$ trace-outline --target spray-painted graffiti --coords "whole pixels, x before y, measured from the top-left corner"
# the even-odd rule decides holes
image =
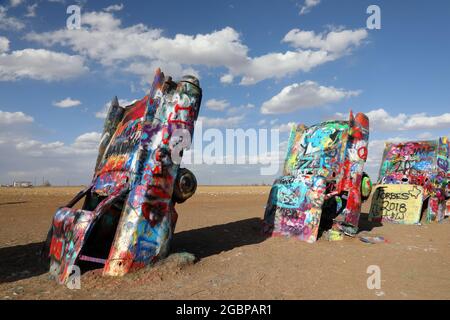
[[[195,177],[186,169],[180,169],[179,162],[172,159],[173,150],[177,150],[182,140],[176,133],[181,130],[192,136],[201,101],[202,93],[198,80],[191,76],[185,76],[177,84],[167,77],[158,68],[149,94],[142,99],[124,107],[119,106],[117,98],[113,100],[105,122],[92,184],[65,207],[59,209],[54,218],[47,243],[53,272],[62,283],[67,279],[69,267],[78,263],[104,262],[103,275],[122,275],[134,269],[142,267],[167,255],[177,219],[175,203],[184,201],[195,192],[196,184]],[[85,198],[82,210],[70,209],[81,198]]]
[[[415,185],[397,184],[393,185],[378,185],[375,190],[373,196],[369,216],[369,220],[378,222],[382,220],[398,223],[407,224],[417,224],[420,220],[424,191],[423,187]]]
[[[319,175],[327,177],[336,176],[339,171],[339,165],[341,161],[344,140],[348,129],[348,124],[344,122],[330,122],[323,126],[318,125],[307,128],[300,125],[296,131],[292,133],[289,142],[290,149],[287,156],[283,173],[291,175],[304,174],[309,174],[313,173]]]
[[[448,216],[450,216],[450,200],[449,198],[446,202],[446,211],[445,215]]]
[[[367,157],[367,147],[369,128],[368,118],[363,113],[358,113],[355,118],[351,112],[349,121],[328,121],[308,128],[301,124],[292,128],[288,144],[288,149],[282,177],[276,180],[272,188],[266,208],[264,220],[264,232],[275,235],[293,236],[309,242],[314,242],[317,237],[319,225],[325,216],[329,220],[333,220],[333,229],[340,233],[354,235],[357,230],[362,199],[361,192],[362,183],[366,193],[371,191],[366,190],[370,184],[367,179],[363,180],[363,167]],[[334,202],[334,206],[328,204]]]
[[[386,143],[379,174],[378,183],[383,184],[405,184],[422,186],[424,190],[424,199],[429,198],[427,210],[427,221],[442,221],[446,211],[445,205],[446,191],[448,187],[449,153],[449,143],[447,137],[443,137],[433,141],[419,141],[400,143]]]
[[[295,178],[291,176],[285,176],[275,181],[273,186],[269,205],[274,207],[276,211],[270,211],[275,214],[273,235],[292,236],[304,241],[311,242],[315,241],[318,233],[320,218],[325,195],[325,179],[322,177],[307,176]]]

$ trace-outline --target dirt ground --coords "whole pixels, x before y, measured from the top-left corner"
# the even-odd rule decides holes
[[[266,238],[260,235],[259,227],[270,187],[224,187],[200,186],[192,199],[177,207],[179,218],[173,244],[173,255],[157,265],[120,278],[102,277],[98,269],[82,274],[80,290],[71,290],[50,280],[46,269],[38,265],[38,254],[56,208],[71,199],[80,188],[76,187],[15,189],[11,188],[0,188],[0,299],[450,299],[450,224],[448,219],[441,223],[413,226],[386,224],[373,225],[367,221],[367,214],[362,214],[360,226],[362,232],[386,237],[389,243],[367,244],[356,238],[346,237],[343,241],[331,242],[321,238],[313,245],[292,239],[276,238]],[[367,268],[371,265],[378,265],[381,271],[381,289],[367,289]],[[178,251],[193,253],[197,260],[193,263]]]

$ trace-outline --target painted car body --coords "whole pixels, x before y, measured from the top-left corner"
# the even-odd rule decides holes
[[[423,200],[428,199],[428,203],[426,217],[426,222],[437,221],[441,221],[444,217],[446,213],[446,198],[448,199],[450,145],[447,137],[440,137],[439,139],[426,141],[411,141],[399,143],[386,143],[380,168],[378,180],[378,184],[388,185],[397,184],[401,184],[421,186],[424,190]]]
[[[103,275],[120,276],[130,271],[147,265],[167,255],[177,219],[174,196],[180,174],[182,170],[175,158],[186,145],[186,136],[192,137],[201,102],[202,92],[197,79],[191,76],[185,76],[177,84],[157,69],[149,95],[125,107],[118,106],[117,97],[112,103],[106,118],[93,178],[91,185],[81,192],[66,206],[59,208],[53,219],[47,242],[49,247],[50,269],[60,282],[66,282],[74,265],[83,265],[95,263],[104,264]],[[84,203],[81,209],[74,209],[73,205],[83,198]]]
[[[359,113],[355,116],[350,112],[349,121],[328,121],[309,127],[302,125],[294,125],[291,131],[285,163],[282,177],[275,181],[271,190],[264,217],[263,230],[268,235],[294,237],[311,243],[316,241],[319,230],[319,226],[323,229],[331,229],[340,234],[354,235],[357,231],[362,200],[370,194],[371,182],[363,172],[364,164],[367,158],[367,150],[369,134],[369,121],[366,115]]]
[[[379,222],[381,221],[385,221],[402,224],[419,224],[421,216],[424,196],[424,188],[418,185],[404,184],[379,184],[375,186],[372,198],[369,214],[369,221]]]

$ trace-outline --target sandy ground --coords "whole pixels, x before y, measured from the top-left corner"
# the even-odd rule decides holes
[[[81,188],[40,188],[22,189],[0,188],[0,299],[420,299],[450,299],[450,224],[447,218],[442,224],[423,224],[419,226],[384,224],[373,225],[367,222],[367,215],[362,215],[360,227],[364,233],[384,236],[389,243],[367,244],[356,238],[346,237],[343,241],[331,242],[321,239],[313,245],[291,239],[262,237],[258,229],[270,187],[204,187],[198,188],[196,195],[184,204],[178,206],[179,219],[173,245],[174,254],[165,261],[151,268],[147,268],[121,278],[101,277],[99,270],[89,271],[81,276],[81,290],[71,290],[49,279],[47,270],[37,264],[38,254],[56,208],[69,200]],[[367,268],[371,265],[378,265],[381,271],[381,289],[368,290],[367,285]],[[181,255],[176,253],[185,251],[194,254],[197,259],[195,263],[183,260]]]

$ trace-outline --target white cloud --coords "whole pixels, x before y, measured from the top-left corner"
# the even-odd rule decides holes
[[[226,84],[230,84],[232,83],[234,78],[232,74],[226,74],[222,76],[221,75],[220,82]]]
[[[60,108],[68,108],[80,105],[81,103],[81,101],[72,99],[69,97],[67,98],[66,98],[57,102],[54,102],[53,105]]]
[[[101,137],[101,133],[97,132],[88,132],[90,133],[85,133],[77,137],[72,145],[72,147],[76,150],[95,150],[96,153],[98,148],[98,147]]]
[[[426,140],[429,139],[433,138],[434,136],[432,133],[428,132],[423,132],[417,135],[419,136],[416,136],[420,139]]]
[[[120,4],[111,5],[103,9],[104,11],[108,12],[119,11],[123,9],[124,5],[122,3]]]
[[[296,48],[307,49],[317,49],[333,53],[341,53],[350,50],[351,48],[359,46],[363,40],[367,38],[368,34],[367,30],[360,28],[362,29],[350,30],[337,30],[326,33],[321,33],[317,34],[313,31],[304,31],[297,29],[290,30],[283,39],[283,42],[285,42]]]
[[[47,45],[61,44],[70,46],[74,51],[82,53],[93,59],[99,60],[103,64],[108,65],[128,59],[137,58],[145,58],[153,60],[172,61],[182,64],[202,64],[212,66],[222,65],[226,62],[230,63],[238,57],[242,57],[242,52],[246,53],[247,48],[238,42],[239,35],[232,28],[228,28],[208,34],[198,34],[194,36],[178,34],[173,38],[162,37],[162,30],[150,28],[142,24],[138,24],[128,27],[121,28],[121,20],[115,18],[111,13],[101,12],[89,12],[84,14],[82,20],[83,26],[82,30],[77,30],[76,34],[65,29],[40,34],[32,33],[27,35],[27,39],[34,40]]]
[[[151,72],[159,68],[167,75],[170,75],[174,78],[180,78],[185,75],[193,75],[199,79],[201,78],[197,70],[189,67],[185,68],[181,65],[175,62],[167,61],[154,60],[148,63],[140,62],[133,62],[126,66],[123,70],[142,77],[141,84],[147,87],[153,79],[151,77]]]
[[[255,108],[255,105],[250,103],[247,104],[238,106],[239,107],[231,107],[227,109],[227,113],[230,114],[236,114],[241,113],[241,114],[254,108]]]
[[[425,113],[408,114],[402,113],[395,115],[390,114],[385,110],[381,108],[364,113],[369,117],[370,124],[370,128],[375,131],[401,131],[410,130],[433,129],[447,128],[450,127],[450,112],[435,116],[428,115]],[[346,115],[340,113],[336,113],[336,116],[340,118],[346,118]]]
[[[290,122],[288,123],[279,125],[274,127],[274,129],[278,129],[281,132],[290,132],[292,128],[292,126],[296,125],[296,123],[294,122]]]
[[[299,14],[302,15],[309,13],[313,7],[318,6],[316,5],[320,4],[321,0],[305,0],[304,4],[305,5],[301,6]]]
[[[50,51],[42,49],[25,49],[11,52],[11,53],[4,53],[0,54],[0,81],[11,81],[26,78],[49,81],[68,79],[79,76],[89,70],[84,64],[84,59],[80,56]]]
[[[391,116],[388,112],[383,109],[377,109],[367,112],[366,114],[369,118],[370,127],[374,130],[399,130],[406,120],[408,115],[402,113],[395,116]]]
[[[229,102],[225,100],[209,99],[210,100],[206,101],[206,107],[207,107],[212,110],[219,111],[223,111],[230,106],[230,104]]]
[[[10,41],[6,37],[0,36],[0,54],[8,51],[9,49],[9,45]]]
[[[227,114],[232,115],[238,114],[243,115],[249,110],[255,108],[255,105],[251,103],[243,104],[237,107],[231,107],[230,103],[226,100],[209,99],[205,104],[208,109],[216,111],[226,111]]]
[[[332,87],[321,86],[317,83],[312,81],[305,81],[301,83],[295,83],[284,88],[276,95],[262,104],[261,111],[264,114],[288,113],[300,109],[310,108],[324,105],[342,100],[342,99],[358,95],[359,91],[347,91],[343,89],[339,89]]]
[[[236,68],[232,66],[231,71],[237,75],[242,74],[243,76],[240,83],[242,85],[252,85],[269,78],[277,78],[279,79],[299,71],[307,72],[308,71],[315,67],[335,59],[335,57],[331,56],[328,52],[320,50],[316,51],[308,50],[302,51],[288,51],[285,53],[271,53],[254,58],[248,59],[246,63],[241,65]]]
[[[202,117],[198,117],[198,121],[202,123],[202,126],[207,127],[224,127],[229,128],[234,127],[241,123],[244,118],[243,114],[242,116],[226,117],[218,118]]]
[[[25,24],[16,18],[7,16],[7,8],[0,6],[0,29],[9,30],[13,30],[17,31],[18,30],[22,30],[25,26]]]
[[[39,141],[35,140],[24,140],[17,143],[16,144],[16,149],[20,151],[23,151],[31,155],[35,156],[39,156],[45,154],[43,153],[49,151],[54,152],[58,152],[64,147],[64,143],[59,141],[57,141],[49,143],[43,143]]]
[[[36,15],[36,10],[38,6],[38,3],[35,3],[35,4],[27,6],[27,13],[24,15],[27,17],[35,17]]]
[[[0,124],[2,125],[6,125],[24,123],[29,123],[34,121],[33,117],[27,115],[22,112],[13,112],[1,111],[0,109]]]
[[[107,115],[111,102],[106,102],[103,107],[100,111],[96,112],[95,117],[101,119],[105,119]],[[136,101],[138,100],[133,100],[119,99],[119,105],[123,107],[130,105]]]
[[[45,176],[46,180],[50,180],[52,184],[65,184],[69,181],[77,184],[88,183],[92,177],[92,172],[95,161],[101,134],[98,132],[90,132],[82,134],[75,138],[73,142],[68,144],[61,141],[57,141],[45,142],[29,138],[23,130],[15,133],[6,132],[4,144],[0,142],[0,154],[8,154],[8,157],[0,157],[0,178],[4,182],[12,182],[4,179],[14,179],[21,178],[32,181],[37,178],[41,178]]]
[[[57,45],[67,46],[77,53],[98,61],[104,65],[142,75],[143,71],[148,78],[149,65],[156,64],[168,64],[177,71],[197,65],[212,67],[224,67],[228,69],[228,73],[221,77],[222,83],[231,83],[235,77],[241,77],[240,84],[245,85],[250,85],[269,78],[281,78],[287,75],[300,71],[306,72],[319,65],[339,58],[339,54],[320,49],[306,50],[299,48],[295,51],[279,52],[273,52],[255,57],[248,57],[249,48],[242,43],[239,33],[229,26],[209,33],[192,35],[177,34],[173,37],[165,37],[162,30],[149,27],[141,23],[126,27],[122,27],[122,21],[109,12],[83,12],[82,29],[75,32],[65,29],[41,33],[30,33],[25,36],[27,40],[36,41],[48,46]],[[320,36],[327,37],[325,34]]]
[[[407,121],[404,125],[404,130],[430,129],[445,128],[450,127],[450,113],[446,113],[436,116],[430,116],[425,113],[417,113],[419,114],[414,114],[408,117]]]
[[[72,144],[68,145],[60,141],[56,141],[48,143],[44,143],[36,140],[22,139],[18,139],[15,144],[16,149],[32,156],[38,157],[40,156],[44,156],[78,155],[83,155],[87,154],[94,155],[98,151],[98,147],[101,137],[101,133],[97,132],[89,132],[76,137]]]
[[[19,5],[24,1],[22,0],[10,0],[10,3],[11,7],[15,7]]]

